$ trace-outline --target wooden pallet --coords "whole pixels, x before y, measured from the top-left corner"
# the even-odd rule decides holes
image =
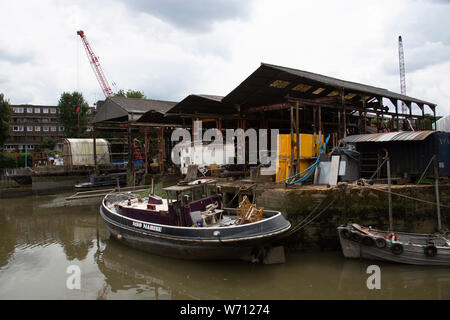
[[[262,218],[264,210],[261,206],[261,208],[257,208],[255,204],[251,204],[247,196],[244,196],[244,197],[238,208],[240,213],[240,218],[238,219],[236,224],[243,224],[260,221]]]

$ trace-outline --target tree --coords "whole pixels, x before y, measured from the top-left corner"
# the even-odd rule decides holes
[[[122,89],[115,94],[115,96],[129,98],[147,99],[143,92],[135,90],[128,89],[126,93],[124,93],[126,92]]]
[[[84,134],[87,128],[88,122],[88,117],[89,105],[84,99],[82,94],[78,92],[74,91],[73,93],[65,92],[60,97],[58,104],[59,110],[58,117],[59,121],[64,127],[65,137],[76,137],[80,136]]]
[[[38,146],[39,150],[50,150],[54,149],[54,148],[56,144],[55,140],[51,138],[43,138],[41,135],[41,139]]]
[[[11,136],[10,123],[11,122],[12,110],[8,100],[4,100],[4,96],[1,92],[0,95],[0,148],[2,147],[4,142]]]

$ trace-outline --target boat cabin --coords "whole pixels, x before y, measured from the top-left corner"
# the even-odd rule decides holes
[[[211,179],[204,179],[200,180],[196,180],[185,185],[175,185],[162,189],[166,192],[169,214],[173,214],[180,226],[195,226],[202,227],[214,224],[221,219],[222,209],[222,195],[220,191],[220,187],[216,187],[216,181]]]
[[[118,212],[130,218],[151,223],[188,227],[205,227],[215,225],[221,221],[223,212],[222,207],[222,195],[219,188],[216,185],[216,181],[211,179],[203,179],[194,181],[184,185],[176,185],[164,188],[167,197],[164,199],[155,195],[149,195],[147,200],[140,198],[130,198],[117,203],[116,208]]]

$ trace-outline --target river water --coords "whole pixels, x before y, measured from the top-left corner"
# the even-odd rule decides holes
[[[0,299],[248,299],[252,300],[279,299],[450,299],[450,268],[413,266],[345,259],[340,252],[319,252],[315,253],[287,252],[285,265],[261,265],[238,261],[224,262],[194,262],[156,256],[127,247],[115,239],[110,239],[109,234],[99,214],[100,199],[71,202],[65,201],[64,195],[52,196],[32,196],[14,199],[0,199]],[[381,273],[380,289],[369,290],[367,286],[367,267],[373,264],[379,265]],[[73,265],[80,271],[80,288],[69,289],[67,284],[72,276]]]

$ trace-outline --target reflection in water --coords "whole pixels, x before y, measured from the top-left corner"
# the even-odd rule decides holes
[[[439,267],[421,267],[375,262],[343,259],[341,252],[299,253],[288,253],[285,265],[259,265],[236,261],[216,261],[204,262],[179,260],[151,255],[131,248],[110,237],[98,213],[99,200],[91,200],[80,205],[64,206],[63,197],[48,196],[0,200],[0,298],[51,299],[257,299],[450,299],[450,269]],[[72,264],[78,265],[82,271],[81,290],[67,290],[66,285],[66,268]],[[378,264],[381,269],[381,290],[368,290],[366,284],[369,274],[365,273],[370,264]]]

